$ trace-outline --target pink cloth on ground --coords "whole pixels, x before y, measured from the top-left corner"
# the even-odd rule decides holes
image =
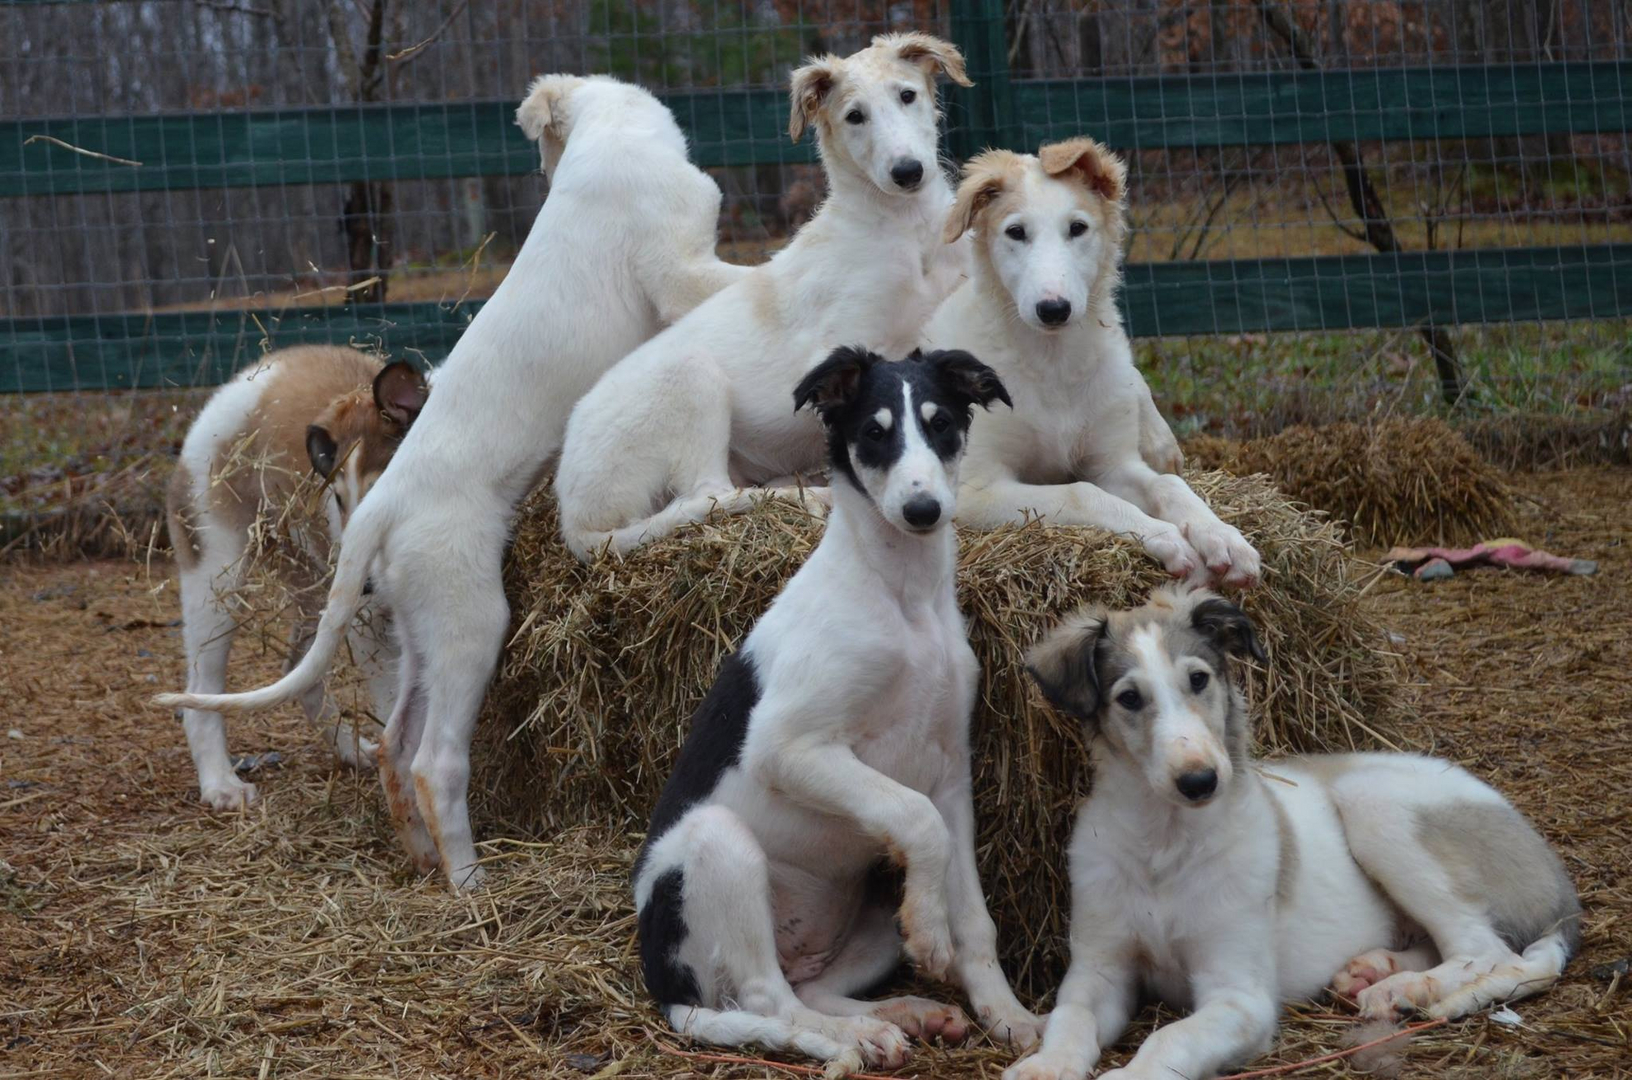
[[[1589,575],[1597,572],[1597,562],[1563,557],[1532,547],[1517,539],[1501,538],[1460,549],[1436,547],[1414,548],[1397,547],[1387,553],[1384,559],[1403,572],[1422,578],[1447,576],[1445,568],[1453,570],[1486,565],[1524,570],[1572,575]]]

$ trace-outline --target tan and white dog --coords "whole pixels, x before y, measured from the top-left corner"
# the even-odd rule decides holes
[[[839,345],[856,344],[890,356],[904,355],[915,346],[923,324],[966,269],[964,249],[939,242],[953,192],[938,166],[937,75],[968,86],[962,55],[950,44],[919,32],[877,36],[869,47],[847,57],[826,56],[807,63],[792,73],[790,135],[814,126],[830,197],[786,248],[618,364],[579,404],[570,419],[556,480],[564,540],[581,560],[608,544],[621,553],[718,512],[739,512],[768,493],[748,485],[772,484],[822,468],[823,446],[819,423],[788,408],[787,390]]]
[[[168,524],[179,572],[189,693],[216,694],[224,690],[228,659],[238,624],[231,597],[246,571],[246,557],[259,529],[286,551],[267,562],[292,591],[296,613],[287,666],[295,665],[310,645],[319,613],[315,586],[353,510],[383,471],[426,400],[427,384],[418,370],[403,361],[390,364],[347,347],[303,346],[277,351],[252,364],[214,393],[188,431],[167,494]],[[185,708],[182,718],[204,802],[219,810],[242,808],[256,799],[257,787],[237,777],[227,750],[224,721],[218,712]],[[385,612],[377,609],[348,628],[351,654],[368,679],[376,717],[388,717],[395,701],[395,652]],[[299,696],[308,719],[342,761],[354,767],[371,766],[375,745],[349,724],[342,725],[320,679]],[[309,466],[326,488],[315,500],[304,482]]]
[[[1044,146],[1036,156],[991,150],[968,162],[944,236],[950,242],[974,234],[973,276],[943,303],[923,333],[927,347],[968,349],[993,366],[1013,393],[1016,408],[977,416],[964,469],[958,512],[962,523],[987,529],[1035,515],[1055,524],[1091,526],[1136,539],[1174,575],[1246,587],[1260,576],[1259,556],[1236,529],[1222,522],[1176,473],[1182,457],[1136,366],[1115,298],[1126,231],[1125,166],[1094,140],[1080,138]]]
[[[1276,1031],[1281,1001],[1309,1000],[1328,987],[1357,1001],[1363,1018],[1388,1023],[1413,1010],[1448,1019],[1546,990],[1579,946],[1581,905],[1558,857],[1530,823],[1496,791],[1449,761],[1402,753],[1307,755],[1256,764],[1249,755],[1250,725],[1243,698],[1231,681],[1231,658],[1264,658],[1253,625],[1241,610],[1206,591],[1163,591],[1138,610],[1085,610],[1048,635],[1027,657],[1032,673],[1052,703],[1087,723],[1095,772],[1092,794],[1078,812],[1071,844],[1071,963],[1038,1053],[1007,1070],[1005,1080],[1080,1080],[1096,1067],[1102,1048],[1119,1038],[1143,992],[1191,1013],[1148,1037],[1128,1066],[1102,1075],[1119,1080],[1204,1080],[1268,1050]]]
[[[686,140],[671,112],[647,91],[608,77],[551,75],[538,79],[516,114],[519,125],[540,144],[552,189],[511,269],[436,374],[436,391],[391,467],[350,522],[316,640],[297,669],[271,687],[241,695],[162,695],[160,703],[212,709],[262,709],[300,696],[323,677],[372,579],[389,602],[402,653],[399,697],[380,748],[381,777],[400,839],[423,873],[439,867],[455,887],[476,884],[481,876],[468,815],[469,748],[480,706],[510,623],[500,570],[514,507],[538,481],[558,451],[569,410],[609,367],[690,307],[747,271],[715,258],[720,188],[688,159]]]

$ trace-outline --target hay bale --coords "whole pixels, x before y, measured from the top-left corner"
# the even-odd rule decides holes
[[[514,633],[487,703],[474,754],[474,809],[485,833],[544,837],[585,822],[642,831],[683,736],[722,656],[738,643],[820,538],[821,525],[797,507],[776,504],[697,528],[619,560],[581,567],[559,543],[553,498],[540,491],[522,510],[506,575]],[[1133,606],[1164,579],[1159,568],[1131,545],[1088,530],[1033,525],[963,535],[958,586],[984,676],[974,724],[975,783],[983,877],[1014,976],[1040,991],[1063,970],[1067,896],[1064,855],[1072,810],[1086,791],[1085,751],[1078,727],[1046,706],[1022,671],[1022,653],[1059,615],[1086,601]],[[1389,744],[1394,730],[1396,669],[1383,632],[1357,605],[1368,569],[1349,558],[1333,525],[1297,507],[1261,479],[1202,472],[1190,480],[1225,520],[1242,529],[1264,556],[1265,584],[1247,597],[1273,661],[1248,677],[1261,746],[1271,749],[1331,749]]]
[[[1185,452],[1194,463],[1240,475],[1268,474],[1287,495],[1346,524],[1356,544],[1369,547],[1430,543],[1469,543],[1503,534],[1512,527],[1514,496],[1497,471],[1450,426],[1437,418],[1393,418],[1365,424],[1342,422],[1314,428],[1297,425],[1270,437],[1234,442],[1213,437],[1194,438],[1185,444]]]

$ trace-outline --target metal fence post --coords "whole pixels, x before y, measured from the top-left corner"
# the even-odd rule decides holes
[[[968,73],[975,83],[974,88],[952,88],[951,126],[948,132],[949,149],[960,162],[989,147],[1023,148],[1009,145],[1016,129],[1007,58],[1004,0],[951,0],[950,9],[953,41],[964,54]]]

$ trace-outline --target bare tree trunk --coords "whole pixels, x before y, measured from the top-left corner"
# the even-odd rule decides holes
[[[1341,167],[1350,204],[1361,220],[1367,242],[1380,253],[1389,254],[1401,251],[1393,226],[1356,143],[1339,140],[1329,144]],[[1421,333],[1432,355],[1439,378],[1442,398],[1448,404],[1455,404],[1463,397],[1465,382],[1458,358],[1456,337],[1446,328],[1430,325],[1421,328]],[[1300,67],[1312,70],[1321,68],[1317,56],[1307,37],[1285,9],[1273,0],[1256,0],[1265,25],[1285,42]]]
[[[347,238],[349,276],[348,303],[384,303],[393,255],[391,231],[394,197],[391,183],[380,181],[354,181],[348,186],[340,223]],[[342,0],[336,0],[330,6],[330,30],[343,62],[349,60],[352,65],[349,79],[354,99],[360,102],[379,102],[387,82],[387,62],[383,53],[384,28],[389,0],[371,0],[362,54],[358,55],[352,45]]]

